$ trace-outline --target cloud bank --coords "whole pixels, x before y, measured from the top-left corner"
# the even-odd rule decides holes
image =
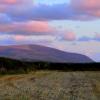
[[[34,4],[32,0],[0,0],[0,12],[5,13],[9,16],[11,17],[11,19],[19,21],[28,20],[57,20],[68,20],[66,19],[75,20],[89,20],[96,19],[100,18],[100,0],[71,0],[69,4],[68,3],[47,5],[43,4],[37,4],[39,5]]]

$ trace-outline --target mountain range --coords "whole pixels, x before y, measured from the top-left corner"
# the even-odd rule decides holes
[[[81,54],[73,53],[72,53],[61,51],[57,49],[52,48],[38,45],[15,45],[11,46],[0,46],[0,57],[5,57],[19,60],[30,61],[34,61],[32,62],[39,61],[53,62],[55,63],[59,62],[60,63],[89,63],[94,62],[93,60],[86,56]]]

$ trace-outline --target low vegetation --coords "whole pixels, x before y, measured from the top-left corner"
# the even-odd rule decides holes
[[[49,71],[45,70],[47,71],[37,71],[26,74],[12,75],[5,75],[0,77],[0,100],[100,100],[100,71],[94,72],[96,71],[85,71],[83,72],[81,71],[76,72],[72,71],[74,72]]]

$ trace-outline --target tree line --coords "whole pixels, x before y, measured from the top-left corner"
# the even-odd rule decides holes
[[[84,64],[80,63],[59,63],[43,62],[40,61],[36,62],[30,62],[17,60],[6,58],[1,57],[0,60],[0,73],[2,74],[11,73],[9,74],[20,73],[27,73],[31,71],[42,70],[51,70],[66,71],[97,71],[99,70],[100,72],[100,63],[82,63]]]

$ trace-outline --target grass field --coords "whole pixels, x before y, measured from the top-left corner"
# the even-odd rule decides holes
[[[0,100],[100,100],[100,71],[88,71],[80,72],[82,71],[71,72],[67,72],[49,71],[38,71],[36,72],[32,72],[28,74],[12,75],[10,75],[0,76]]]

